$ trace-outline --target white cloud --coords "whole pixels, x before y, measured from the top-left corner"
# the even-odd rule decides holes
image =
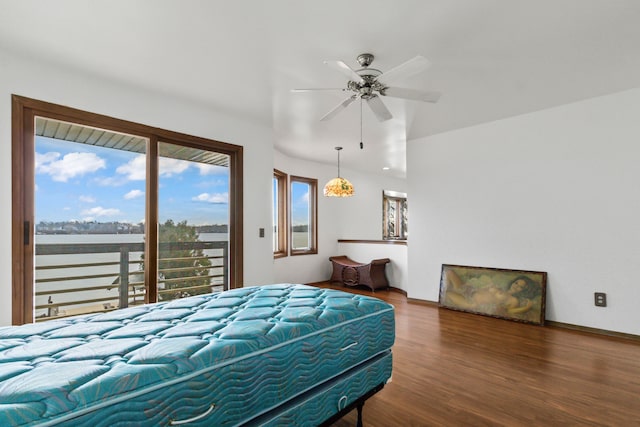
[[[144,192],[140,190],[135,189],[130,191],[124,195],[124,198],[128,200],[140,197],[144,195]]]
[[[95,197],[82,195],[78,197],[81,202],[90,203],[95,203],[96,199],[94,198]]]
[[[215,194],[203,193],[191,199],[197,201],[210,203],[221,204],[228,203],[228,193],[226,192],[224,193],[213,193]]]
[[[113,216],[120,215],[121,211],[116,208],[104,208],[99,206],[81,211],[81,215],[85,216],[83,219],[86,221],[91,221],[97,217],[108,216]]]
[[[146,156],[142,154],[135,157],[131,160],[125,164],[120,166],[116,169],[116,173],[126,175],[126,179],[134,181],[137,180],[146,180]]]
[[[208,175],[227,175],[229,171],[229,168],[221,166],[216,165],[212,165],[200,163],[196,163],[196,167],[197,167],[201,176]]]
[[[47,164],[52,162],[56,160],[60,157],[60,153],[56,152],[48,152],[43,154],[36,152],[35,155],[35,168],[38,172],[40,167],[41,168],[43,164]]]
[[[97,185],[113,187],[126,185],[131,182],[128,176],[113,176],[111,177],[97,177],[93,180]],[[141,179],[144,180],[144,178]]]
[[[84,175],[88,173],[96,172],[97,170],[106,168],[106,161],[98,156],[94,153],[89,153],[75,152],[66,154],[64,157],[60,158],[60,153],[53,152],[49,152],[44,154],[36,153],[36,173],[49,174],[54,181],[62,182],[66,182],[71,178]]]
[[[125,164],[119,166],[116,170],[117,174],[125,175],[125,178],[130,181],[138,181],[146,179],[146,156],[142,154],[135,157]],[[160,157],[159,162],[159,175],[161,176],[170,177],[174,175],[180,174],[188,169],[190,165],[188,161],[163,157]]]
[[[309,192],[307,192],[301,196],[299,200],[304,203],[307,204],[309,203]]]
[[[170,177],[176,174],[180,174],[188,169],[190,165],[190,162],[183,160],[176,159],[163,157],[160,157],[159,162],[159,172],[160,176]]]

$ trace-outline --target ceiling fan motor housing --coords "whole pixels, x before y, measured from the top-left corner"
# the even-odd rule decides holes
[[[363,67],[367,67],[372,63],[374,59],[374,55],[369,53],[362,53],[364,54],[360,54],[357,58],[358,63]]]
[[[363,81],[359,82],[353,81],[349,81],[347,85],[347,89],[357,93],[362,98],[365,100],[377,95],[373,92],[379,92],[383,94],[386,87],[377,81],[377,77],[383,73],[379,69],[368,68],[374,60],[374,55],[369,53],[362,53],[357,58],[357,62],[364,68],[354,71],[359,75],[360,75]]]
[[[376,91],[384,94],[385,86],[376,80],[377,75],[368,75],[364,74],[366,75],[362,75],[363,82],[348,81],[347,86],[348,90],[355,92],[360,96],[365,99],[375,95],[374,92]],[[370,72],[370,69],[365,70]]]

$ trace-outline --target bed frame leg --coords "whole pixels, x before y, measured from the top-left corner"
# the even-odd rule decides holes
[[[336,421],[340,419],[345,415],[352,412],[354,408],[357,409],[357,420],[356,427],[363,427],[362,412],[365,401],[379,391],[382,390],[385,384],[381,383],[366,393],[350,404],[343,408],[320,424],[320,427],[329,427],[333,426]]]

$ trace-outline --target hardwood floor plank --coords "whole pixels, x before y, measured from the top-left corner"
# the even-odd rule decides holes
[[[449,310],[432,305],[410,302],[399,292],[347,288],[340,285],[317,283],[313,285],[378,297],[393,304],[396,310],[396,340],[393,350],[393,381],[364,404],[363,418],[365,427],[414,426],[625,426],[640,425],[640,341],[599,335],[549,326],[542,327]],[[333,425],[339,427],[356,425],[356,415],[354,411]]]

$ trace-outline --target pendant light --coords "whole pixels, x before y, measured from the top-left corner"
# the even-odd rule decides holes
[[[338,153],[338,176],[330,180],[324,187],[324,196],[329,197],[349,197],[354,194],[354,190],[353,186],[349,181],[345,179],[340,176],[340,150],[342,150],[342,147],[335,147]]]

